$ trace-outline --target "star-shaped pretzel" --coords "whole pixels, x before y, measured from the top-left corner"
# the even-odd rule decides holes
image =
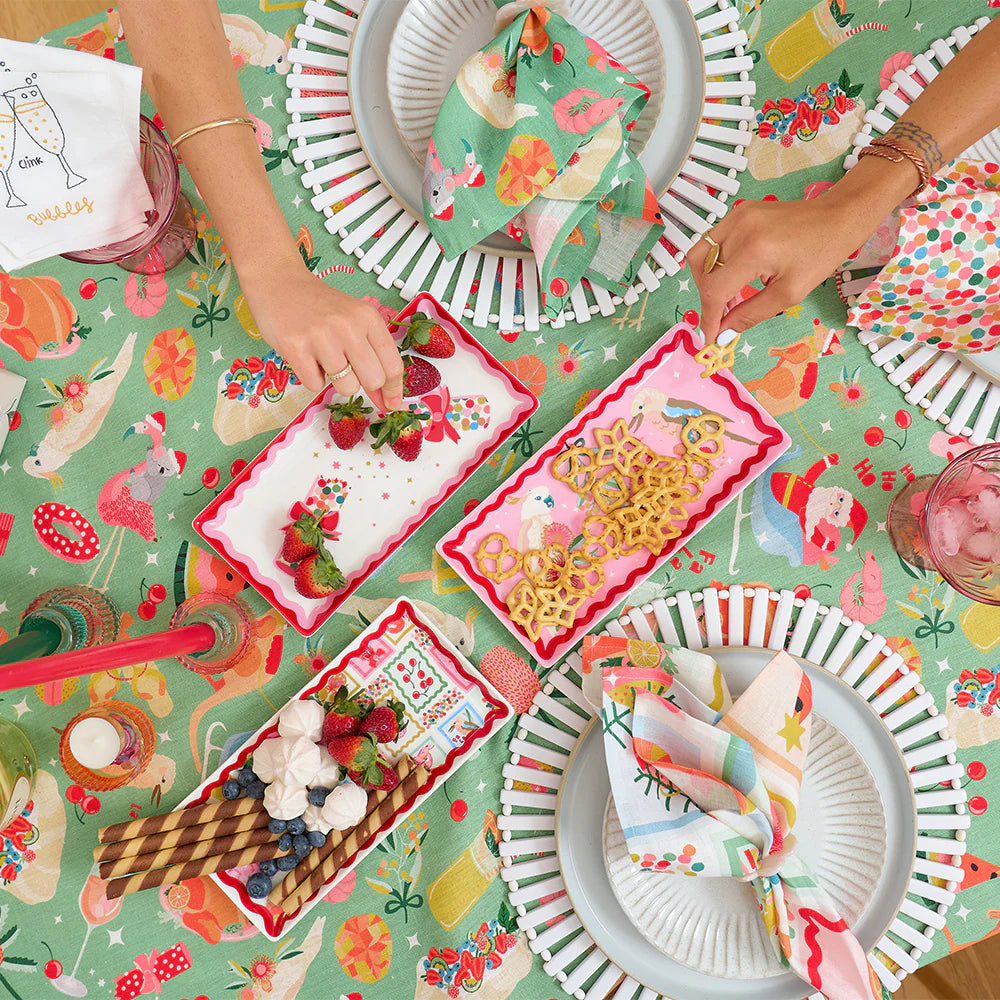
[[[703,366],[702,378],[710,377],[723,369],[731,369],[735,361],[735,350],[740,338],[739,333],[722,346],[717,342],[705,346],[694,355],[695,361]]]

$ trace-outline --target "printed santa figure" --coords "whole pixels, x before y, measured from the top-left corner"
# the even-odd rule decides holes
[[[839,464],[838,455],[830,454],[816,462],[802,475],[782,471],[773,473],[764,487],[758,482],[754,492],[751,514],[757,541],[765,551],[787,557],[792,566],[817,565],[824,570],[832,567],[838,560],[834,553],[843,541],[842,530],[849,529],[852,534],[845,547],[850,552],[867,523],[868,515],[864,506],[848,491],[840,487],[816,485],[818,478],[830,467]],[[798,456],[790,455],[783,462]]]

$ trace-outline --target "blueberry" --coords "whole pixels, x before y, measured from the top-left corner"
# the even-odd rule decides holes
[[[288,824],[285,820],[275,819],[271,819],[268,824],[268,828],[271,833],[277,835],[284,833]]]
[[[286,831],[278,838],[277,846],[280,851],[285,852],[292,850],[293,842],[293,835]]]
[[[224,798],[231,800],[239,798],[242,793],[242,789],[239,783],[234,779],[227,779],[222,786],[222,793]]]
[[[311,849],[311,845],[307,837],[303,834],[293,836],[293,849],[298,856],[303,856],[309,853]]]
[[[326,842],[327,836],[318,830],[308,832],[307,838],[311,846],[316,847],[322,847]]]
[[[259,869],[261,873],[269,877],[273,877],[277,870],[276,862],[272,859],[267,859],[259,863]]]
[[[310,789],[308,793],[308,800],[310,804],[319,807],[323,806],[327,797],[330,793],[331,789],[321,786],[317,786]]]
[[[241,786],[245,788],[251,784],[256,778],[256,777],[250,765],[245,765],[237,772],[236,779]]]
[[[256,778],[246,787],[246,792],[247,796],[253,799],[262,799],[264,795],[266,787],[265,783]]]
[[[300,859],[294,854],[287,854],[276,859],[275,863],[278,870],[283,871],[289,871],[296,866]]]
[[[301,817],[297,817],[292,819],[288,822],[287,829],[293,836],[303,834],[306,828],[304,820]]]
[[[249,877],[246,884],[247,891],[251,898],[257,899],[266,898],[269,894],[272,888],[272,883],[270,878],[261,871]]]

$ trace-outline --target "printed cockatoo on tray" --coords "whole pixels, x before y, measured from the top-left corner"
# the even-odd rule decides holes
[[[552,510],[555,506],[555,502],[548,488],[543,485],[531,489],[524,497],[511,497],[506,502],[520,504],[521,510],[521,521],[516,540],[517,549],[523,552],[543,548],[546,540],[546,531],[553,523]]]

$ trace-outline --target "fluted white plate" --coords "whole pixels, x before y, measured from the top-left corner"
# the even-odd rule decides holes
[[[388,87],[390,106],[398,132],[422,171],[431,133],[443,100],[461,65],[473,53],[486,45],[494,35],[493,27],[497,9],[492,0],[409,0],[399,19],[389,48]],[[638,153],[647,141],[659,117],[664,98],[666,49],[661,35],[643,0],[625,0],[615,5],[615,15],[610,17],[608,0],[569,0],[569,22],[600,44],[652,90],[652,96],[630,136],[631,147]],[[441,39],[455,40],[453,45],[440,44]]]
[[[380,179],[398,201],[419,219],[423,214],[421,187],[428,139],[447,90],[465,59],[492,39],[495,7],[491,0],[389,0],[366,0],[352,38],[348,75],[351,109],[363,150]],[[569,0],[572,22],[592,35],[651,88],[654,95],[638,120],[634,134],[642,149],[639,157],[655,192],[662,196],[675,181],[692,148],[705,106],[705,66],[700,36],[688,3],[675,0]],[[530,252],[501,232],[485,236],[478,248],[507,256],[528,256]],[[385,109],[390,109],[397,127],[387,127]]]
[[[662,953],[698,971],[730,979],[763,979],[787,972],[777,960],[760,916],[756,894],[750,884],[734,879],[672,876],[643,870],[631,860],[613,800],[609,795],[604,821],[605,866],[615,895],[634,926]],[[858,751],[836,727],[815,715],[795,829],[799,852],[850,927],[855,927],[870,902],[885,862],[887,822],[876,781]]]
[[[604,757],[600,720],[591,723],[576,744],[559,788],[554,835],[560,872],[577,918],[600,950],[620,964],[626,962],[631,977],[657,993],[680,1000],[802,1000],[803,982],[788,970],[765,978],[725,972],[732,952],[749,952],[760,932],[737,922],[731,928],[717,924],[715,946],[705,953],[710,969],[696,968],[656,946],[633,923],[619,901],[605,868],[604,823],[610,788]],[[906,765],[892,736],[862,697],[844,681],[815,664],[795,656],[812,682],[815,711],[846,738],[871,772],[878,789],[885,825],[880,845],[871,844],[865,853],[846,862],[850,882],[841,898],[869,899],[852,928],[866,953],[881,940],[903,903],[913,871],[917,828],[915,800]],[[734,697],[742,693],[774,654],[773,650],[729,646],[707,650],[718,662]],[[797,823],[805,831],[814,830],[808,789]],[[692,935],[701,919],[708,925],[717,911],[700,907],[690,922]],[[859,825],[867,820],[860,807],[855,817]],[[726,880],[712,880],[721,883],[711,888],[724,891]]]

